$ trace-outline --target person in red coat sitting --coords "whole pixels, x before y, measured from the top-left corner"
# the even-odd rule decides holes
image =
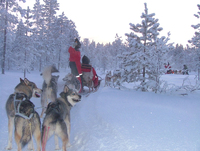
[[[79,92],[79,93],[82,92],[83,86],[83,80],[81,68],[81,62],[80,64],[81,55],[80,50],[79,50],[81,46],[81,44],[77,38],[76,37],[74,44],[74,48],[70,46],[68,50],[69,54],[70,52],[69,62],[70,60],[69,65],[71,69],[71,73],[76,76],[76,78],[80,81],[81,87],[80,91]]]

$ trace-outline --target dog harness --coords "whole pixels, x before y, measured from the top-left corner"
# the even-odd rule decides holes
[[[25,114],[20,113],[20,107],[22,102],[26,100],[26,98],[24,98],[21,100],[16,99],[16,95],[15,93],[14,99],[14,103],[15,115],[21,116],[22,118],[30,120],[28,119],[31,119],[33,117],[33,113],[32,112],[29,116],[23,115]]]

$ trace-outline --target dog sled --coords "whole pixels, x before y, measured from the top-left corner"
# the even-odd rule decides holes
[[[92,88],[92,91],[97,91],[100,85],[102,78],[98,76],[94,68],[90,65],[90,61],[88,57],[84,55],[82,58],[81,70],[83,75],[83,86],[85,86],[89,88],[89,92],[90,92]]]
[[[98,89],[102,80],[102,78],[101,77],[97,75],[96,70],[90,64],[89,65],[90,61],[88,57],[84,55],[82,58],[82,62],[81,66],[82,76],[83,77],[82,80],[83,88],[87,87],[89,88],[89,92],[84,92],[85,90],[83,89],[82,93],[83,94],[87,94],[92,92],[96,92]],[[79,92],[81,89],[81,85],[79,80],[71,73],[70,73],[66,75],[64,79],[62,80],[66,82],[64,83],[70,87],[68,88],[75,89]]]

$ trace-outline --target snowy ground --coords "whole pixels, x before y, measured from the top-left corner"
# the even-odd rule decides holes
[[[68,148],[68,151],[200,151],[200,91],[195,91],[185,96],[180,95],[179,93],[171,94],[157,94],[149,92],[143,92],[132,90],[119,90],[108,87],[104,87],[104,80],[98,92],[92,94],[87,97],[83,96],[81,102],[71,109],[71,136],[70,141],[72,146]],[[14,88],[19,82],[19,77],[23,78],[23,73],[17,72],[11,72],[7,71],[5,75],[0,74],[0,81],[1,85],[0,89],[1,99],[0,114],[1,118],[0,127],[0,150],[4,151],[7,145],[8,136],[7,119],[5,108],[6,101],[9,95],[14,92]],[[183,75],[164,75],[162,78],[173,84],[181,86],[183,79],[187,76]],[[39,72],[34,72],[26,76],[31,81],[35,82],[40,89],[41,89],[43,80]],[[67,72],[62,72],[54,75],[60,75],[58,86],[58,91],[59,93],[63,90],[64,83],[62,79]],[[47,143],[47,151],[53,151],[55,146],[53,137]],[[32,101],[38,107],[40,107],[40,99],[33,98]],[[189,77],[189,81],[194,84],[194,76],[192,73]],[[16,144],[13,138],[13,151],[17,150]],[[132,85],[125,84],[130,88]],[[104,74],[100,76],[104,78]],[[36,110],[40,113],[40,109]],[[23,149],[26,151],[27,147]]]

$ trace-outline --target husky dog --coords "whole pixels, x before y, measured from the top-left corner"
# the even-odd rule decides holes
[[[94,84],[93,80],[92,82],[93,76],[92,68],[90,72],[83,72],[83,77],[84,81],[83,79],[83,85],[88,87],[89,89],[89,93],[91,88],[93,92]]]
[[[27,97],[27,99],[31,99],[29,98],[34,97],[38,98],[41,96],[37,93],[41,93],[42,91],[41,89],[37,88],[36,84],[30,81],[26,78],[23,81],[20,77],[20,83],[15,87],[15,91],[14,94],[11,94],[8,99],[5,106],[7,114],[8,120],[8,129],[9,137],[7,149],[10,150],[12,149],[12,139],[14,123],[15,112],[14,103],[15,94],[18,93],[24,93]]]
[[[51,102],[49,103],[47,108],[46,113],[42,126],[42,136],[41,140],[42,144],[42,150],[45,150],[46,143],[50,137],[54,134],[55,134],[55,137],[56,149],[59,149],[58,140],[57,136],[59,136],[62,140],[62,150],[65,151],[66,151],[66,145],[69,145],[70,131],[70,110],[75,104],[81,100],[81,96],[74,90],[68,88],[67,84],[64,88],[63,92],[60,93],[60,97],[56,99],[56,101],[55,102]]]
[[[113,73],[112,80],[114,88],[115,87],[117,87],[118,86],[120,90],[121,82],[121,71],[119,70],[115,70]]]
[[[63,79],[63,81],[66,81],[65,84],[66,85],[71,89],[77,89],[75,90],[79,91],[81,86],[80,83],[80,82],[72,73],[68,73]]]
[[[112,76],[111,71],[108,71],[105,77],[105,85],[103,86],[111,86],[112,78]]]
[[[31,147],[29,141],[30,143],[31,139],[33,141],[32,135],[35,139],[37,144],[37,151],[41,151],[40,141],[41,139],[41,125],[40,118],[38,114],[34,109],[35,105],[30,101],[24,93],[16,93],[15,99],[17,100],[17,103],[15,103],[16,107],[16,114],[14,119],[15,131],[15,140],[17,144],[18,148],[18,151],[21,151],[24,146],[29,143],[29,149],[33,149],[32,146],[33,147],[31,142]]]
[[[41,100],[42,110],[40,117],[42,118],[45,111],[48,103],[51,101],[55,101],[57,97],[57,86],[59,75],[57,76],[52,75],[53,72],[59,72],[53,64],[52,66],[46,67],[41,75],[42,75],[44,80],[42,88],[43,92],[41,96]]]

